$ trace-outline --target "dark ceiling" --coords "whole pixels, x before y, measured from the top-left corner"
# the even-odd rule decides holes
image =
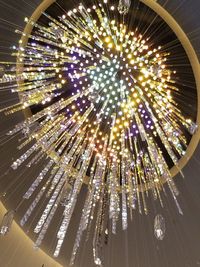
[[[159,205],[155,202],[149,203],[149,216],[140,215],[136,212],[134,213],[133,220],[129,222],[128,231],[122,231],[119,223],[117,236],[109,236],[108,242],[103,249],[105,267],[191,267],[200,266],[200,155],[200,145],[192,158],[183,171],[185,178],[183,179],[179,174],[176,178],[177,185],[180,191],[180,195],[179,200],[184,213],[184,216],[179,215],[172,198],[164,195],[164,202],[165,208],[161,209]],[[0,175],[1,193],[7,190],[7,196],[1,197],[3,202],[8,209],[14,208],[20,201],[22,195],[30,184],[39,170],[35,169],[29,169],[25,171],[21,167],[17,172],[11,171],[8,167],[14,157],[21,152],[15,150],[16,143],[15,139],[11,140],[3,146],[5,132],[9,130],[14,124],[22,119],[22,114],[6,117],[0,114]],[[10,52],[10,47],[17,42],[19,36],[14,33],[15,28],[24,27],[23,20],[25,16],[30,16],[41,0],[0,0],[0,61],[7,59]],[[200,0],[161,0],[159,1],[172,14],[188,35],[198,55],[200,56]],[[79,199],[78,206],[74,215],[61,255],[58,259],[65,267],[68,263],[80,217],[80,212],[83,205],[83,200],[85,195],[83,190]],[[93,262],[91,241],[82,245],[76,264],[77,267],[90,267],[94,266]],[[165,239],[162,241],[158,241],[154,238],[153,229],[153,221],[156,214],[160,213],[165,217],[167,230]],[[57,216],[54,220],[47,237],[44,243],[46,252],[51,254],[55,246],[55,237],[60,221]],[[0,106],[2,107],[9,103],[15,103],[18,97],[4,91],[0,93]],[[21,205],[16,218],[17,222],[23,214],[27,206]],[[26,229],[33,240],[36,238],[29,229],[35,222],[35,218],[32,218],[31,222]],[[7,175],[3,175],[8,171]]]

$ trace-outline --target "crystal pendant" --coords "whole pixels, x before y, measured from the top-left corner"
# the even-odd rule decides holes
[[[98,102],[99,98],[99,94],[96,92],[91,92],[88,97],[88,100],[92,103]]]
[[[196,132],[198,128],[198,125],[196,123],[192,122],[191,123],[188,129],[188,130],[191,135],[194,135]]]
[[[154,75],[156,75],[158,77],[162,70],[160,66],[158,65],[159,66],[156,65],[152,67],[150,71],[152,71]]]
[[[124,15],[128,13],[131,3],[130,0],[119,0],[118,10],[120,14],[124,14]]]
[[[60,203],[62,206],[66,205],[70,198],[71,190],[72,190],[72,186],[67,182],[66,182],[62,190],[61,196]]]
[[[64,30],[62,28],[58,27],[52,27],[51,30],[53,34],[54,34],[56,38],[61,39],[64,35]]]
[[[4,76],[5,72],[5,68],[2,66],[0,66],[0,79]]]
[[[0,230],[0,234],[3,235],[9,234],[7,233],[10,231],[12,223],[14,218],[15,212],[14,210],[10,210],[12,211],[8,211],[4,216],[1,224]]]
[[[29,135],[34,133],[40,129],[40,125],[39,122],[33,122],[35,123],[28,125],[30,124],[25,125],[23,129],[22,130],[22,134],[25,136],[23,137],[28,137]]]
[[[95,264],[95,265],[99,266],[103,266],[102,265],[100,258],[97,258],[94,260]]]
[[[165,220],[162,215],[159,214],[155,217],[154,222],[154,231],[155,237],[159,240],[163,240],[164,238],[166,229],[165,224]]]

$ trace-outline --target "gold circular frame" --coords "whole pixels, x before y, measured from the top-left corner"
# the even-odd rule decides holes
[[[176,35],[179,40],[184,48],[189,59],[192,67],[196,83],[198,100],[197,101],[197,119],[196,124],[200,125],[200,68],[200,64],[198,58],[192,45],[190,41],[185,33],[180,26],[172,16],[155,0],[139,0],[151,9],[163,19],[168,25]],[[171,177],[176,176],[182,168],[186,165],[196,149],[200,139],[200,128],[199,126],[197,132],[193,136],[187,148],[185,155],[181,157],[181,158],[178,162],[177,167],[175,164],[170,170]],[[43,1],[34,12],[30,18],[33,22],[37,22],[40,17],[44,11],[54,3],[57,1],[55,0],[43,0]],[[29,22],[25,28],[22,37],[20,41],[20,46],[25,48],[27,44],[29,35],[33,31],[33,26]],[[17,58],[17,74],[20,74],[23,68],[23,62],[21,62]],[[145,183],[145,189],[144,186],[139,187],[141,191],[148,190],[151,186]],[[26,118],[30,116],[31,112],[29,108],[24,111],[24,113]],[[88,177],[87,176],[84,180],[86,184],[88,181]]]

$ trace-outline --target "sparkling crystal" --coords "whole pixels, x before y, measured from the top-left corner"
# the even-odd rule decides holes
[[[46,187],[43,187],[39,193],[37,195],[29,207],[24,215],[20,221],[20,225],[23,227],[28,220],[35,208],[41,199],[45,191]]]
[[[67,182],[66,182],[63,187],[61,194],[61,196],[60,201],[61,205],[67,205],[65,204],[69,201],[72,188],[72,186]]]
[[[52,33],[54,34],[56,38],[63,38],[64,34],[64,30],[61,28],[57,26],[55,26],[53,25],[51,29]]]
[[[80,244],[83,232],[85,231],[88,225],[89,220],[89,216],[91,211],[93,201],[94,187],[93,188],[90,192],[89,190],[84,206],[83,210],[79,227],[79,229],[78,229],[75,241],[72,253],[72,256],[70,260],[70,265],[74,265],[75,260],[78,249],[80,246]]]
[[[92,103],[98,102],[99,98],[99,94],[96,92],[91,92],[88,96],[89,101]]]
[[[61,169],[55,176],[57,180],[56,179],[57,184],[56,182],[57,185],[47,205],[40,218],[40,219],[37,224],[34,230],[35,233],[39,233],[43,226],[48,216],[51,211],[52,207],[54,207],[54,206],[56,202],[62,187],[65,181],[64,173]],[[59,199],[60,201],[60,196]]]
[[[192,122],[191,123],[188,129],[188,130],[191,135],[194,135],[198,129],[198,125],[196,123]]]
[[[119,0],[118,10],[120,14],[125,14],[123,15],[127,14],[130,8],[131,4],[131,0]]]
[[[5,70],[4,66],[0,66],[0,79],[4,76],[5,72]]]
[[[163,240],[164,238],[166,229],[165,224],[165,220],[162,215],[159,214],[155,217],[154,222],[154,231],[155,237],[159,240]]]
[[[8,233],[11,229],[12,223],[14,219],[15,212],[14,210],[10,210],[12,211],[8,211],[4,216],[0,227],[0,233],[1,235],[5,235],[8,234]]]
[[[54,216],[59,205],[58,204],[60,201],[60,196],[58,196],[55,202],[55,203],[52,208],[47,217],[45,222],[42,227],[38,237],[34,245],[34,248],[37,249],[38,249],[42,242],[42,241],[44,238],[50,224]]]
[[[49,162],[40,173],[33,183],[32,184],[26,193],[24,194],[23,198],[28,199],[32,196],[33,193],[42,181],[43,180],[45,176],[48,172],[52,166],[54,162],[55,161],[51,160]]]
[[[97,266],[102,266],[101,259],[100,258],[96,258],[94,261]]]

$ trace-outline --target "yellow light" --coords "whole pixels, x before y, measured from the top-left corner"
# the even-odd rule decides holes
[[[135,98],[139,95],[136,93],[133,94],[134,98]]]
[[[121,51],[121,49],[122,49],[120,45],[117,45],[116,48],[117,51]]]
[[[105,38],[105,42],[108,43],[110,42],[110,37],[109,36]]]

